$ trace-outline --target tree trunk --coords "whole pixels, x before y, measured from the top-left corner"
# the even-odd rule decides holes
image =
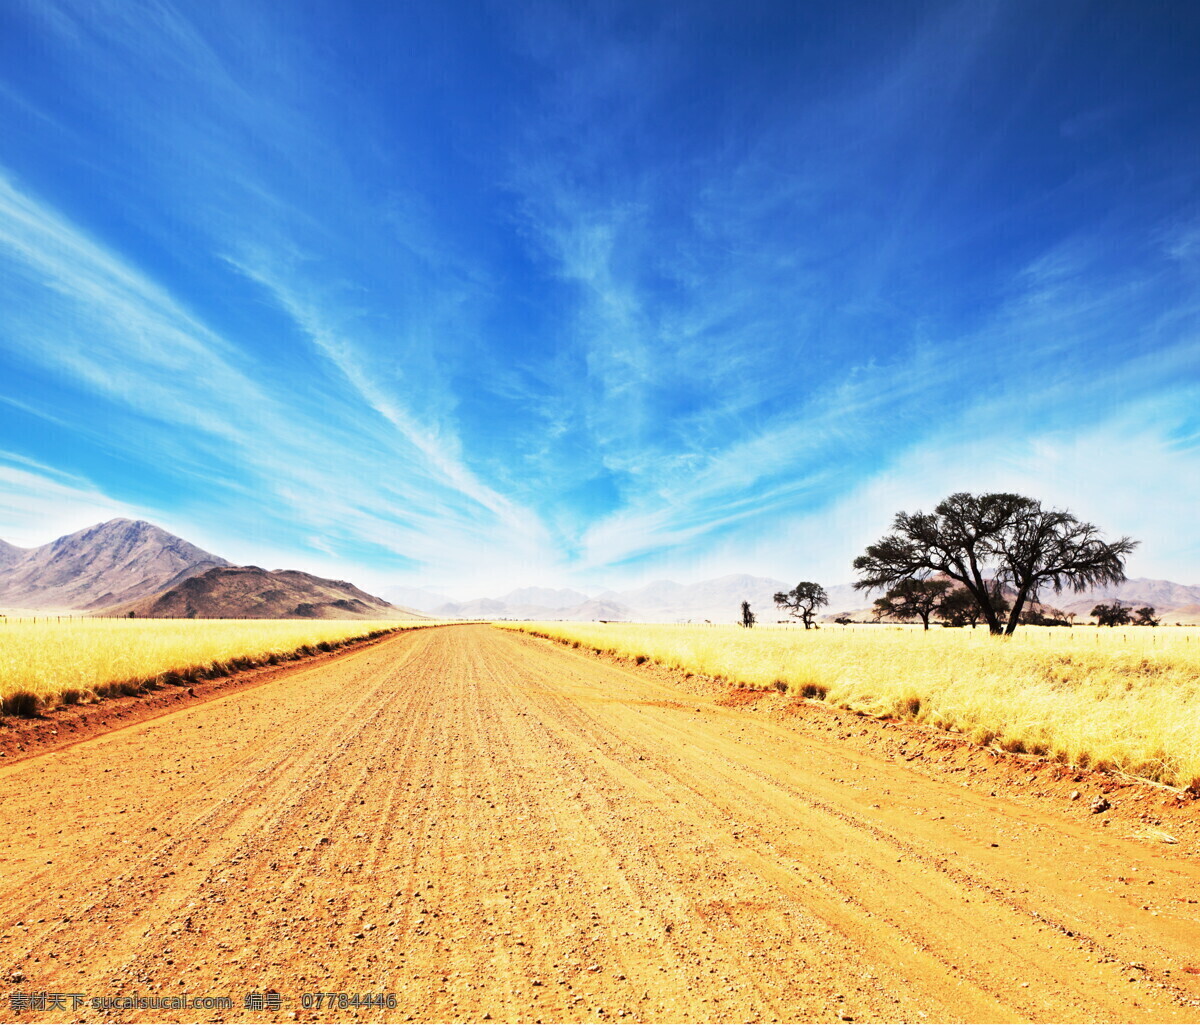
[[[1004,631],[1005,636],[1010,636],[1014,633],[1019,621],[1020,616],[1027,599],[1028,588],[1024,587],[1018,593],[1015,599],[1012,607],[1007,625]]]
[[[1002,629],[998,616],[992,607],[991,598],[975,557],[974,551],[970,555],[970,566],[973,584],[967,581],[966,585],[976,599],[982,616],[987,624],[991,635],[1001,635]]]

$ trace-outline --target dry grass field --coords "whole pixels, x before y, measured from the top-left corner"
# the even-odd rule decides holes
[[[77,704],[117,694],[134,694],[160,685],[229,674],[233,670],[290,660],[369,636],[426,623],[314,620],[199,620],[74,618],[43,616],[0,618],[0,711],[9,715],[28,715],[58,703]]]
[[[1011,751],[1049,755],[1075,765],[1107,766],[1167,784],[1187,786],[1200,780],[1200,630],[1189,628],[1022,628],[1012,638],[992,638],[984,631],[875,626],[825,627],[811,632],[793,628],[580,623],[507,624],[513,628],[624,657],[650,660],[680,670],[722,678],[734,685],[777,689],[879,714],[911,717]]]

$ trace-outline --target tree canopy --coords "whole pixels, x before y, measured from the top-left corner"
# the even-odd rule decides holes
[[[965,586],[954,586],[941,601],[938,608],[939,617],[945,625],[952,627],[976,626],[984,613],[973,594]],[[994,581],[989,593],[989,603],[998,617],[1008,610],[1009,604]]]
[[[920,619],[925,630],[929,629],[930,619],[939,608],[952,586],[951,581],[909,578],[890,589],[884,597],[874,600],[874,614],[877,619],[887,616],[905,621]]]
[[[788,610],[789,614],[802,620],[806,629],[811,628],[817,609],[828,604],[828,595],[822,586],[814,582],[804,581],[788,592],[777,592],[773,597],[774,602],[780,607]]]
[[[1110,604],[1098,604],[1091,610],[1090,615],[1096,618],[1098,625],[1112,627],[1129,624],[1133,621],[1129,608],[1118,600]]]
[[[864,590],[896,587],[907,579],[925,579],[937,573],[967,588],[993,634],[1013,634],[1027,604],[1037,601],[1041,591],[1050,587],[1057,594],[1068,588],[1080,592],[1099,585],[1124,581],[1124,559],[1138,544],[1127,536],[1108,543],[1094,525],[1081,521],[1069,512],[1042,508],[1040,501],[1011,493],[970,494],[961,491],[941,501],[931,513],[897,513],[890,532],[853,562],[861,577],[854,586]],[[990,597],[997,585],[1005,585],[1014,596],[1005,623]]]

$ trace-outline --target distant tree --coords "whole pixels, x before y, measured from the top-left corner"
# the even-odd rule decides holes
[[[1028,605],[1021,615],[1021,622],[1026,625],[1047,626],[1070,626],[1071,624],[1061,610],[1046,606],[1037,607]]]
[[[979,605],[975,596],[966,587],[953,587],[938,604],[937,617],[946,625],[952,627],[976,626],[984,616],[983,610]],[[997,582],[993,581],[987,592],[989,604],[998,618],[1009,609],[1009,603],[1001,592]]]
[[[813,582],[801,582],[789,592],[778,592],[772,598],[779,608],[786,608],[791,616],[800,618],[807,629],[811,628],[817,609],[828,604],[828,596],[823,587]]]
[[[1132,620],[1129,609],[1119,599],[1110,604],[1097,604],[1091,611],[1090,615],[1097,619],[1098,625],[1112,627],[1120,625],[1128,625]]]
[[[1135,625],[1153,626],[1157,626],[1160,620],[1155,617],[1155,608],[1151,606],[1145,606],[1136,610],[1135,615]]]
[[[974,629],[982,615],[982,611],[973,595],[964,587],[959,586],[951,589],[942,599],[938,607],[938,616],[947,627],[964,627],[968,625]]]
[[[992,634],[1014,633],[1026,605],[1035,602],[1043,589],[1084,591],[1093,586],[1124,581],[1124,559],[1138,544],[1127,536],[1107,543],[1094,525],[1080,521],[1069,512],[1044,509],[1039,501],[1015,494],[993,493],[978,495],[957,492],[938,504],[933,513],[897,513],[891,531],[854,561],[854,567],[861,575],[855,586],[863,591],[897,586],[904,580],[940,574],[962,585],[973,595]],[[991,601],[990,590],[1002,585],[1014,595],[1006,623]]]
[[[835,618],[834,622],[840,625],[849,625],[853,623],[853,620],[848,616],[843,614]]]
[[[742,613],[742,626],[745,628],[752,628],[756,621],[756,617],[752,610],[748,601],[743,601],[741,605]]]
[[[951,587],[951,582],[947,580],[931,580],[912,578],[902,581],[888,591],[885,596],[874,601],[874,614],[877,619],[887,616],[905,621],[920,619],[925,630],[929,629],[930,620]]]

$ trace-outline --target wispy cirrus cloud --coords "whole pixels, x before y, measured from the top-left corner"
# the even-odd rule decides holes
[[[824,559],[829,533],[927,482],[1012,480],[1013,453],[1025,453],[1028,487],[1055,487],[1034,465],[1135,436],[1162,473],[1191,472],[1191,454],[1170,442],[1185,426],[1132,429],[1126,410],[1173,409],[1196,374],[1195,213],[1181,208],[1198,168],[1180,145],[1190,71],[1177,69],[1160,92],[1109,97],[1081,51],[1121,57],[1120,37],[1065,9],[1041,14],[1033,35],[1024,8],[959,1],[908,13],[864,9],[852,23],[820,6],[674,9],[659,3],[476,9],[472,18],[436,17],[419,6],[187,7],[162,0],[94,4],[46,0],[14,19],[25,49],[45,53],[45,70],[11,57],[0,73],[0,102],[27,130],[0,139],[0,295],[7,313],[0,340],[13,375],[0,416],[27,433],[26,455],[129,503],[188,523],[220,518],[230,539],[329,566],[344,558],[366,574],[473,591],[490,581],[562,583],[655,571],[685,576],[743,559]],[[1079,489],[1103,526],[1131,513],[1100,489]],[[1111,480],[1105,460],[1093,456],[1095,480]]]
[[[0,245],[8,270],[0,291],[16,318],[2,338],[12,357],[67,380],[84,393],[157,426],[139,436],[112,440],[117,446],[146,455],[157,431],[166,431],[193,465],[182,479],[194,482],[199,468],[209,466],[208,481],[216,484],[213,463],[228,477],[226,500],[256,498],[247,519],[290,520],[302,528],[319,527],[350,547],[366,545],[392,551],[433,573],[464,573],[505,536],[508,557],[536,562],[536,521],[481,484],[456,459],[453,447],[414,424],[401,407],[372,391],[364,371],[350,363],[348,354],[319,337],[361,401],[377,416],[372,422],[354,402],[344,408],[323,388],[306,395],[280,397],[251,361],[186,311],[162,289],[4,178],[0,178]],[[289,310],[306,330],[321,331],[313,312],[294,306]],[[83,490],[89,507],[104,505],[91,490]],[[129,508],[129,503],[108,502],[109,507]]]
[[[18,547],[36,547],[56,537],[79,529],[83,525],[129,515],[135,511],[133,507],[111,499],[88,480],[66,474],[17,454],[0,451],[0,521],[6,525],[3,540]]]

